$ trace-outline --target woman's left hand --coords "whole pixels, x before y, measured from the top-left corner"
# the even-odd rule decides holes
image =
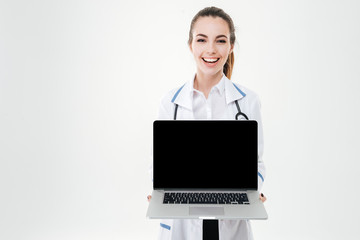
[[[260,200],[264,203],[267,199],[263,193],[261,193],[259,199],[260,197]]]

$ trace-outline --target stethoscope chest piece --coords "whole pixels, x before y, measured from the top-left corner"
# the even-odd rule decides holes
[[[242,113],[243,112],[238,112],[235,117],[235,120],[240,120],[242,119],[238,119],[242,117],[246,119],[247,120],[249,120],[246,114]]]

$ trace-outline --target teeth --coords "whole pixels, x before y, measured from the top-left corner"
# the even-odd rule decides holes
[[[219,58],[213,59],[215,58],[208,59],[210,58],[203,58],[204,61],[212,63],[216,62],[220,59]]]

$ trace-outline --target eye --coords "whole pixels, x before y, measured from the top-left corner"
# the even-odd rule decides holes
[[[197,42],[205,42],[205,40],[203,39],[197,39]]]
[[[219,43],[226,43],[226,40],[218,40]]]

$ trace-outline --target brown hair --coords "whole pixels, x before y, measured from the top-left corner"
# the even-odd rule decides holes
[[[207,7],[198,12],[193,18],[191,22],[189,34],[188,44],[191,45],[193,38],[193,28],[198,18],[202,17],[206,17],[210,16],[215,17],[219,17],[226,21],[228,23],[230,34],[230,44],[234,45],[236,39],[235,34],[235,28],[232,20],[230,16],[221,9],[216,7]],[[231,78],[234,62],[234,55],[233,51],[232,51],[227,60],[223,68],[223,72],[229,80]]]

